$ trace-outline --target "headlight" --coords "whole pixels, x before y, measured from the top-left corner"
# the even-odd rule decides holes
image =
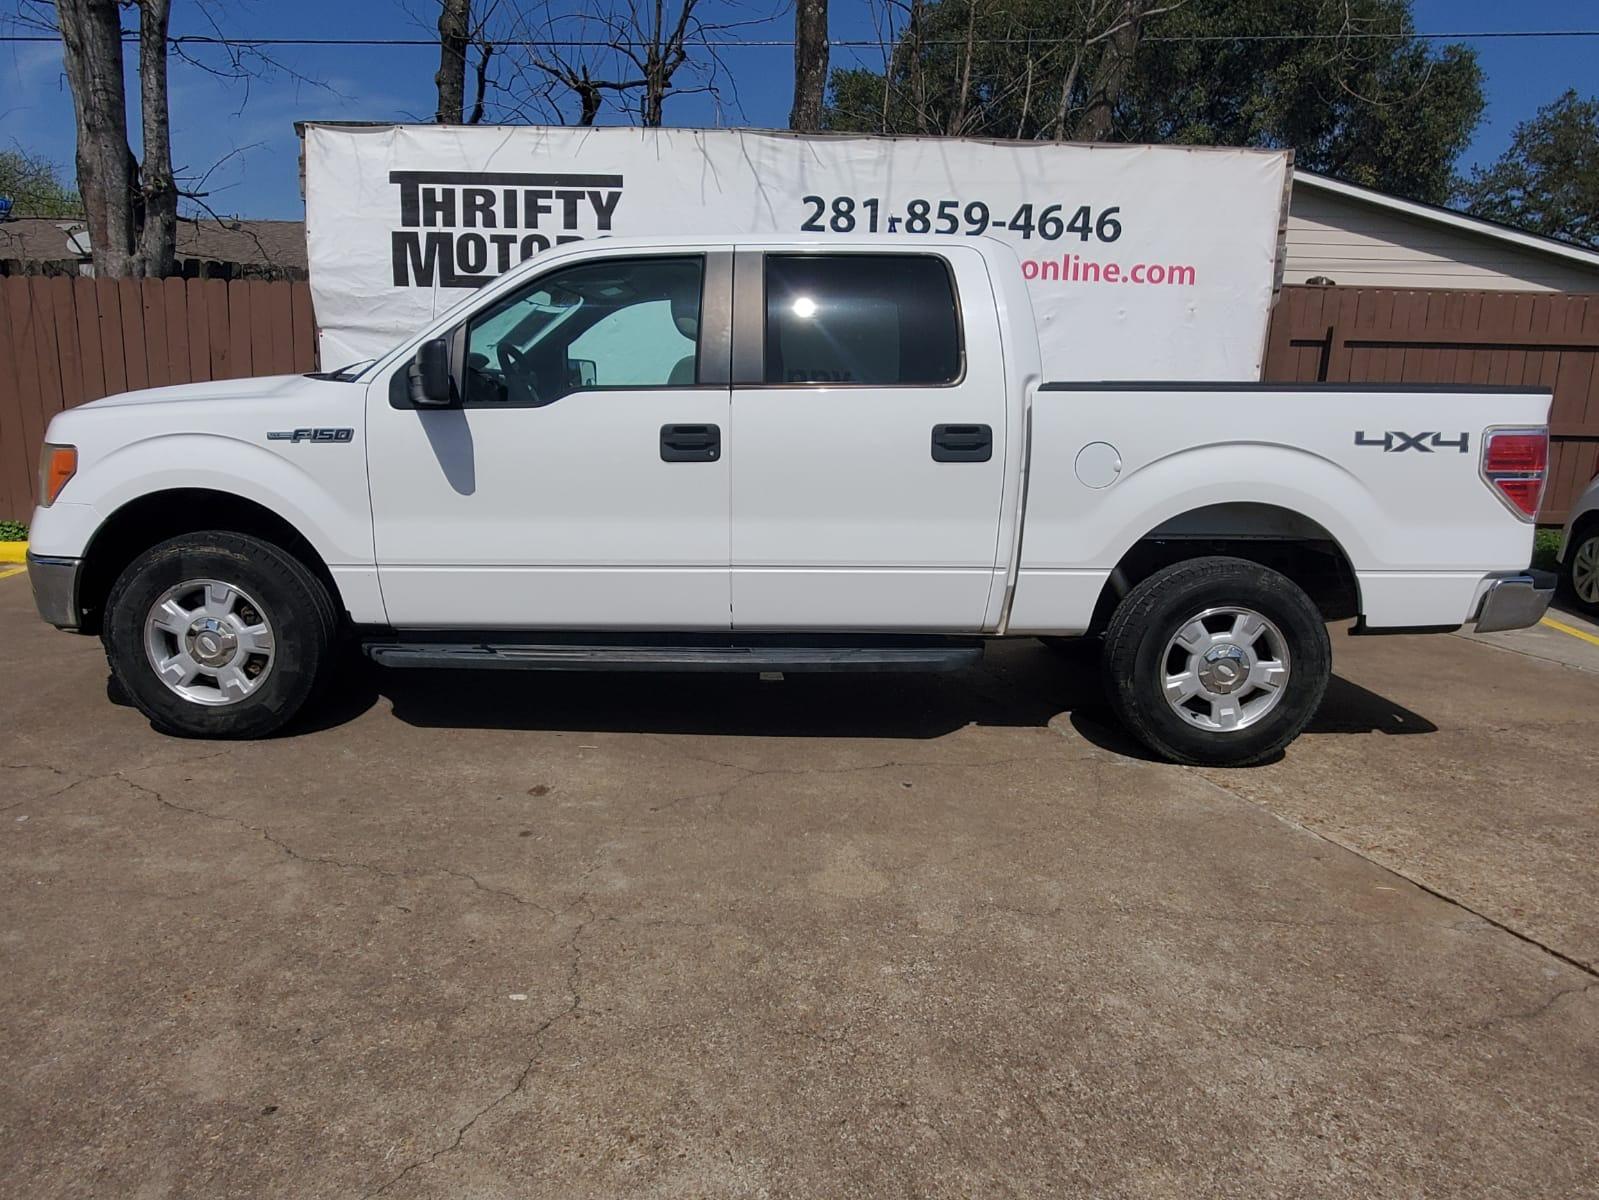
[[[76,446],[46,443],[42,449],[39,471],[38,488],[39,505],[49,507],[53,503],[69,480],[73,477],[77,468],[78,458]]]

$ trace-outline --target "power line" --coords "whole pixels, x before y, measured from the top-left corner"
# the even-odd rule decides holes
[[[1146,35],[1140,37],[1140,42],[1235,42],[1345,40],[1417,40],[1436,41],[1540,38],[1599,37],[1599,29],[1557,31],[1553,30],[1428,32],[1408,32],[1354,31],[1335,33],[1309,32],[1304,33],[1260,34]]]
[[[1599,29],[1569,30],[1466,31],[1452,32],[1392,32],[1356,31],[1329,33],[1146,35],[1139,39],[1145,43],[1238,43],[1383,40],[1455,41],[1599,37]],[[214,46],[243,49],[280,47],[437,48],[437,38],[232,37],[181,34],[168,37],[169,46]],[[649,43],[634,39],[562,38],[543,39],[511,38],[492,40],[496,47],[592,48],[599,49],[647,48]],[[796,43],[793,38],[749,39],[706,39],[694,43],[718,50],[757,48],[792,49]],[[1035,38],[1011,37],[984,39],[988,44],[1033,46],[1075,43],[1078,39],[1063,37]],[[827,46],[837,49],[880,49],[890,43],[876,39],[830,39]],[[60,40],[56,36],[0,34],[0,43],[53,43]],[[921,39],[919,46],[965,46],[964,39]],[[139,34],[128,30],[122,40],[136,43]]]

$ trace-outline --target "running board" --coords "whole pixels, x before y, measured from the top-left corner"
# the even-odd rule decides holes
[[[397,668],[508,669],[559,671],[740,672],[938,672],[956,670],[979,662],[984,652],[981,642],[971,641],[891,645],[694,645],[418,642],[367,642],[363,651],[378,665]]]

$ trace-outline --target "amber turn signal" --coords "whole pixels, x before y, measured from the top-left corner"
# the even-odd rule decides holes
[[[50,507],[77,469],[78,457],[76,446],[47,444],[43,447],[40,464],[38,497],[41,507]]]

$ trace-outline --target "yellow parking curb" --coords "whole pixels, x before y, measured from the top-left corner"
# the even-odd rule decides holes
[[[0,543],[0,564],[9,563],[24,563],[28,545],[27,541],[5,541]]]
[[[1599,647],[1599,637],[1546,616],[1540,620],[1542,624]]]

